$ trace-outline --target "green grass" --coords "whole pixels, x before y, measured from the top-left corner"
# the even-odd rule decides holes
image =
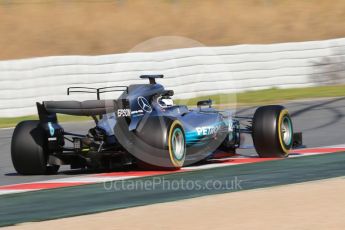
[[[201,100],[205,100],[209,98],[213,100],[213,104],[220,105],[237,103],[239,105],[258,105],[276,103],[292,100],[303,99],[321,98],[330,97],[336,97],[345,96],[345,85],[336,85],[334,86],[324,86],[303,88],[291,89],[282,89],[274,88],[263,90],[252,91],[248,91],[236,94],[222,94],[206,96],[198,97],[186,100],[178,100],[177,103],[182,104],[192,105],[196,105],[197,101]]]
[[[219,105],[230,105],[236,103],[241,106],[250,105],[260,105],[267,104],[278,103],[291,100],[302,99],[317,98],[332,97],[336,97],[345,96],[345,85],[337,85],[333,86],[324,86],[303,88],[293,89],[280,89],[274,88],[265,90],[251,91],[239,93],[237,95],[233,94],[222,94],[199,97],[194,98],[187,100],[176,100],[176,103],[179,104],[196,105],[197,101],[206,99],[211,98],[214,104]],[[18,117],[10,118],[0,118],[0,128],[7,127],[12,127],[16,125],[19,121],[37,119],[39,118],[33,115],[31,116]],[[66,122],[79,121],[92,120],[88,117],[82,117],[63,115],[58,115],[59,122]]]

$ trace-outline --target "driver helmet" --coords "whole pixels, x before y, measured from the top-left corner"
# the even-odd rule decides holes
[[[169,98],[164,97],[160,97],[158,101],[159,101],[160,106],[164,108],[173,106],[174,104],[173,99],[169,97]]]

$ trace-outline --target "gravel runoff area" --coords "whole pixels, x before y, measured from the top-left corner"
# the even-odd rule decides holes
[[[27,223],[16,226],[2,228],[12,230],[44,230],[50,228],[62,230],[67,229],[77,229],[81,227],[85,230],[90,229],[149,229],[153,230],[157,229],[222,229],[275,229],[314,229],[345,229],[345,211],[344,207],[345,201],[344,195],[345,191],[345,176],[331,179],[260,189],[248,190],[241,192],[210,196],[205,197],[133,208],[76,217],[33,223]]]

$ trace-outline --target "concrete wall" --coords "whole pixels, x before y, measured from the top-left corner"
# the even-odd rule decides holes
[[[304,87],[316,84],[315,80],[335,73],[341,76],[345,72],[344,68],[336,68],[344,65],[345,55],[345,39],[337,39],[333,40],[265,45],[243,45],[223,47],[207,47],[183,49],[146,53],[131,53],[97,56],[67,56],[35,58],[0,62],[0,117],[8,117],[36,114],[35,102],[47,100],[69,100],[74,99],[81,100],[92,99],[95,95],[80,95],[66,96],[66,89],[70,86],[82,86],[97,87],[117,85],[126,85],[144,82],[137,77],[142,74],[164,74],[165,78],[158,81],[168,88],[175,90],[175,98],[184,98],[221,93],[226,93],[274,87]],[[107,97],[111,98],[118,96],[110,93]]]

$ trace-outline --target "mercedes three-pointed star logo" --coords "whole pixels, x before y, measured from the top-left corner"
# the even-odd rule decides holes
[[[143,111],[144,110],[146,112],[150,113],[152,112],[152,108],[146,98],[145,98],[141,96],[137,99],[139,105]]]

